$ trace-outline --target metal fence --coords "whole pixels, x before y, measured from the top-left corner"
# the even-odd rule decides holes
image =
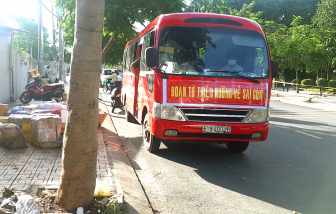
[[[297,84],[299,87],[310,88],[318,88],[320,93],[320,96],[322,96],[323,91],[326,89],[332,89],[334,94],[335,92],[336,94],[336,88],[330,87],[317,86],[311,85],[306,85],[294,83],[289,82],[285,82],[277,81],[273,80],[272,84],[272,88],[278,88],[279,86],[283,88],[283,91],[287,91],[288,92],[291,87],[295,87],[296,88]]]

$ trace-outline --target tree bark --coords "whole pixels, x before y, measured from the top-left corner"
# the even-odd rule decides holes
[[[297,70],[296,73],[296,84],[297,82],[296,89],[297,93],[299,93],[299,84],[298,86],[299,82],[299,74]]]
[[[98,112],[98,103],[99,77],[102,59],[101,54],[102,35],[103,29],[105,0],[76,0],[76,7],[75,30],[73,49],[73,54],[71,62],[71,76],[68,100],[68,115],[64,138],[61,180],[56,199],[56,203],[62,206],[68,211],[72,212],[78,207],[85,207],[92,203],[96,180],[97,144]]]
[[[102,61],[103,61],[106,55],[115,41],[114,36],[114,34],[109,40],[108,42],[105,46],[102,52]]]

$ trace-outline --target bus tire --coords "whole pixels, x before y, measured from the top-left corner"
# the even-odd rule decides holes
[[[230,142],[227,142],[226,144],[229,150],[236,153],[240,153],[244,152],[247,148],[249,144],[249,141],[234,141]]]
[[[143,142],[143,143],[148,151],[152,153],[156,152],[159,150],[161,142],[161,139],[155,136],[150,132],[150,128],[149,123],[148,114],[146,114],[142,128]]]
[[[133,116],[127,109],[126,105],[125,104],[125,117],[127,122],[132,122],[133,120]]]

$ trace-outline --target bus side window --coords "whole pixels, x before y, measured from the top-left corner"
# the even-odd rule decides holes
[[[126,59],[125,66],[125,70],[126,72],[130,72],[130,66],[132,53],[131,51],[132,47],[131,46],[127,48]]]
[[[144,40],[142,48],[141,58],[140,69],[142,71],[147,71],[150,69],[147,66],[145,58],[145,51],[148,46],[149,48],[150,40],[150,34],[148,34],[144,36]]]
[[[146,38],[145,36],[145,40],[142,46],[142,50],[140,62],[140,72],[142,71],[146,71],[147,69],[147,67],[145,59],[145,50],[147,46],[145,42],[146,42]]]
[[[122,68],[123,72],[127,72],[126,66],[127,56],[127,50],[128,49],[124,50],[123,63],[123,64]]]
[[[149,47],[154,47],[155,37],[155,31],[152,31],[150,34],[150,42]]]

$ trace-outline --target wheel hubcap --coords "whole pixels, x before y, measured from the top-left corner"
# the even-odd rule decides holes
[[[25,101],[28,101],[30,98],[31,97],[27,94],[23,94],[25,95],[23,97]]]
[[[146,122],[144,126],[144,133],[143,133],[145,141],[148,142],[149,142],[150,134],[149,128],[149,124]]]

